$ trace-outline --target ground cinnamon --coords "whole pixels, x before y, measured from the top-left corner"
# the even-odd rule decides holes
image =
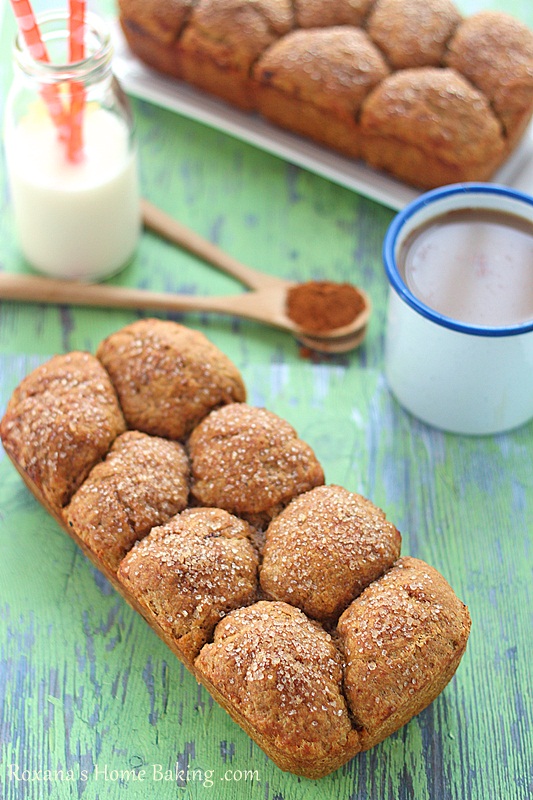
[[[350,324],[365,307],[365,300],[356,287],[348,283],[339,283],[328,281],[310,281],[296,285],[289,289],[287,297],[287,315],[307,332],[326,332]]]

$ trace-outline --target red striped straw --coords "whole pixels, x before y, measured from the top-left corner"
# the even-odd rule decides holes
[[[50,59],[40,34],[30,0],[10,0],[20,32],[31,56],[35,60],[49,63]],[[41,94],[52,118],[59,130],[61,137],[65,139],[65,128],[67,124],[59,91],[56,85],[43,84],[41,88]]]
[[[72,81],[70,88],[71,101],[68,145],[67,149],[69,160],[74,161],[80,161],[83,151],[83,117],[85,102],[85,91],[82,83]],[[85,22],[86,0],[69,0],[69,57],[71,63],[83,60],[85,56]]]

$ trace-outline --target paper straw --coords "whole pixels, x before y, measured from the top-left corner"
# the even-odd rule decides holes
[[[18,26],[27,46],[31,56],[37,61],[49,62],[49,58],[44,44],[41,38],[40,32],[36,22],[35,16],[29,0],[11,0],[11,4],[17,21]]]
[[[82,60],[85,54],[85,20],[86,0],[69,0],[69,49],[70,61],[74,62]]]
[[[83,150],[83,117],[85,102],[85,91],[82,82],[72,82],[70,86],[70,114],[69,135],[67,152],[70,160],[75,161],[80,160]],[[86,4],[85,0],[69,0],[69,57],[71,63],[83,60],[85,56],[85,16]]]
[[[49,63],[50,59],[40,34],[30,0],[10,0],[20,33],[24,40],[30,54],[34,60]],[[66,121],[62,102],[57,86],[45,84],[41,86],[41,94],[47,106],[52,119],[58,127],[61,135],[65,136]]]

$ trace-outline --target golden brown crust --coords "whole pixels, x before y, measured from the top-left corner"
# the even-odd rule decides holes
[[[261,587],[268,598],[284,601],[299,607],[309,616],[324,622],[332,623],[361,591],[391,567],[400,555],[401,536],[395,527],[387,521],[384,512],[367,499],[337,485],[318,487],[294,499],[270,524],[267,530],[260,576]]]
[[[463,21],[450,42],[446,63],[460,72],[480,90],[484,93],[502,122],[508,139],[508,149],[512,146],[522,134],[530,118],[533,101],[533,32],[519,21],[501,12],[485,10]]]
[[[276,39],[289,31],[293,24],[293,12],[290,0],[227,0],[222,3],[218,0],[199,0],[180,42],[180,49],[183,54],[184,74],[185,79],[202,89],[209,91],[243,108],[253,108],[252,86],[249,80],[252,66],[261,53]]]
[[[219,507],[246,518],[263,517],[266,521],[277,513],[294,497],[324,482],[324,473],[310,446],[300,440],[291,425],[270,411],[240,403],[214,410],[192,433],[188,443],[192,476],[191,493],[199,504]]]
[[[97,355],[107,370],[114,385],[129,427],[154,435],[175,439],[183,439],[202,418],[218,405],[245,400],[245,388],[239,372],[233,363],[201,333],[171,322],[154,319],[144,319],[129,325],[105,339],[98,348]]]
[[[430,188],[445,183],[464,180],[485,179],[491,174],[506,149],[501,126],[484,96],[454,70],[422,67],[394,72],[380,84],[365,101],[361,115],[362,149],[364,158],[374,167],[395,170],[396,174],[422,187]]]
[[[144,0],[118,0],[118,7],[122,22],[125,28],[151,36],[166,44],[172,44],[176,42],[190,16],[192,10],[196,4],[196,0],[168,0],[164,3],[149,4]]]
[[[204,646],[194,664],[197,674],[217,689],[227,708],[246,719],[258,743],[284,755],[292,771],[311,777],[324,774],[347,760],[359,750],[358,735],[352,728],[342,689],[342,657],[329,635],[321,627],[307,619],[301,611],[283,603],[261,601],[252,606],[235,611],[217,626],[213,643]]]
[[[191,12],[188,0],[176,0],[175,20],[170,0],[121,0],[121,17],[131,48],[140,58],[164,72],[178,76],[242,109],[258,111],[276,125],[314,140],[348,156],[362,159],[417,187],[428,188],[456,181],[483,180],[490,178],[517,143],[533,113],[533,34],[524,24],[501,12],[482,12],[464,21],[452,0],[232,0],[198,0]],[[390,114],[398,122],[397,108],[388,104],[373,120],[370,131],[359,125],[360,103],[371,87],[386,79],[387,67],[394,69],[394,78],[405,70],[431,66],[437,72],[453,66],[466,86],[478,88],[459,108],[447,98],[438,108],[436,126],[442,125],[447,135],[440,140],[439,153],[433,156],[431,139],[419,148],[416,137],[424,133],[417,116],[408,112],[400,126],[408,131],[407,136],[391,132],[387,121]],[[353,35],[348,31],[357,31],[359,41],[348,47],[341,39]],[[430,91],[422,72],[422,86],[411,88],[418,95]],[[433,88],[433,94],[446,93],[439,79]],[[374,42],[373,51],[368,51],[368,37]],[[154,12],[156,22],[147,21]]]
[[[369,35],[386,56],[390,64],[396,69],[424,66],[440,66],[444,56],[447,42],[461,20],[461,15],[451,0],[377,0],[368,20],[367,27]]]
[[[257,589],[257,555],[250,538],[250,528],[247,523],[220,509],[208,508],[188,509],[171,519],[164,525],[153,529],[149,535],[139,542],[120,564],[117,576],[126,588],[156,621],[175,641],[178,649],[189,666],[204,644],[209,640],[216,625],[231,610],[248,605],[255,601]]]
[[[148,528],[186,500],[187,462],[183,445],[135,431],[124,432],[124,422],[107,373],[97,359],[81,352],[53,358],[25,379],[13,395],[0,428],[6,450],[30,490],[116,588],[223,707],[281,768],[311,778],[322,777],[396,730],[436,697],[453,675],[466,645],[470,623],[468,612],[442,577],[425,563],[407,557],[390,566],[399,548],[399,533],[370,501],[339,487],[312,486],[323,481],[323,472],[310,448],[299,440],[292,426],[272,413],[237,402],[214,410],[193,430],[189,447],[201,466],[199,484],[214,503],[229,500],[251,510],[244,516],[268,519],[296,496],[267,531],[261,580],[272,596],[287,596],[292,604],[265,598],[257,577],[263,534],[221,507],[188,508],[147,533]],[[162,396],[165,416],[168,385],[175,391],[176,336],[183,345],[183,327],[154,321],[127,327],[102,345],[114,369],[128,356],[141,361],[133,375],[154,381],[153,410]],[[82,483],[64,514],[57,498]],[[122,558],[116,571],[116,561],[138,535],[145,536]],[[292,603],[323,619],[331,633]],[[335,630],[335,615],[368,583],[344,611]],[[220,361],[217,356],[213,380],[218,387]],[[145,389],[133,381],[126,396]],[[92,458],[98,461],[85,481]],[[162,364],[169,372],[163,381]]]
[[[129,431],[117,437],[105,460],[95,466],[64,510],[65,521],[109,569],[116,570],[120,561],[137,541],[147,535],[153,527],[162,524],[187,506],[189,490],[189,462],[184,448],[181,444],[135,431]]]
[[[470,628],[469,610],[458,599],[444,578],[434,569],[421,560],[407,557],[400,559],[394,567],[381,578],[371,584],[348,608],[340,618],[338,626],[339,639],[346,656],[344,688],[353,717],[360,729],[363,749],[367,749],[380,741],[417,714],[439,694],[455,672],[466,645]]]
[[[359,155],[358,114],[361,104],[372,88],[388,74],[389,70],[382,55],[363,31],[350,25],[322,29],[307,29],[291,32],[267,49],[255,65],[253,74],[258,84],[256,98],[258,110],[266,117],[277,124],[290,127],[294,131],[339,149],[353,156]]]
[[[264,117],[279,127],[289,129],[294,133],[299,134],[328,147],[333,147],[338,152],[352,158],[359,158],[361,154],[360,129],[355,118],[349,119],[346,114],[339,118],[333,117],[329,111],[313,104],[302,100],[295,96],[289,98],[274,87],[264,83],[257,91],[258,105]]]
[[[56,356],[30,373],[15,390],[8,404],[0,429],[1,440],[7,453],[37,486],[55,514],[59,513],[96,463],[104,457],[117,435],[125,431],[125,423],[108,375],[94,356],[83,352],[74,352]]]
[[[303,28],[321,28],[342,25],[362,26],[369,11],[375,0],[329,0],[325,2],[321,0],[294,0],[295,13],[297,26]]]
[[[177,78],[183,78],[182,60],[179,45],[179,38],[188,20],[196,0],[168,0],[168,2],[154,4],[141,0],[118,0],[121,27],[129,46],[146,64],[159,71]]]
[[[273,87],[290,98],[296,97],[303,101],[327,110],[334,116],[344,116],[351,120],[356,117],[362,102],[372,88],[388,74],[389,70],[381,54],[364,31],[349,25],[330,28],[293,31],[266,50],[257,63],[254,73],[259,82]]]

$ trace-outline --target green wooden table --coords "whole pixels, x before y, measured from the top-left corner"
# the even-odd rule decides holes
[[[27,491],[4,454],[0,458],[0,798],[100,798],[216,798],[266,800],[310,800],[334,797],[343,800],[441,800],[524,800],[533,796],[531,553],[533,518],[533,423],[500,437],[472,438],[443,434],[414,420],[391,398],[383,377],[383,342],[386,284],[380,258],[381,243],[393,211],[232,138],[144,102],[134,101],[144,195],[242,260],[268,272],[296,279],[327,278],[357,282],[370,292],[375,309],[366,344],[356,353],[317,363],[302,359],[290,336],[249,322],[194,314],[175,318],[205,332],[242,369],[252,404],[264,405],[289,420],[316,450],[329,480],[366,495],[382,507],[403,533],[403,553],[421,557],[439,569],[470,608],[474,624],[467,652],[452,683],[428,709],[383,743],[319,782],[283,774],[207,695],[142,620],[118,596]],[[29,370],[56,353],[78,348],[91,350],[106,335],[137,318],[137,313],[5,303],[0,305],[0,414],[13,388]],[[134,262],[113,283],[159,290],[221,294],[237,288],[232,280],[146,233]],[[12,214],[1,161],[0,269],[25,272],[12,231]],[[3,102],[10,79],[9,43],[13,33],[11,15],[5,12],[0,34],[0,97]],[[532,0],[493,0],[490,5],[510,11],[533,25]],[[489,4],[489,0],[463,0],[461,7],[467,14]],[[63,770],[63,780],[44,780],[44,770]],[[108,12],[113,4],[106,0],[98,7]]]

